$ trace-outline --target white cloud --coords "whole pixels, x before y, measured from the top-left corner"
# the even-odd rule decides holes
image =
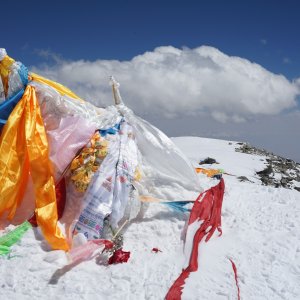
[[[146,113],[160,115],[170,118],[174,118],[181,115],[194,116],[199,116],[204,112],[220,122],[241,122],[254,115],[262,114],[271,115],[296,106],[296,97],[300,94],[298,81],[291,82],[281,75],[273,74],[259,65],[242,58],[229,56],[212,47],[203,46],[195,49],[179,49],[170,46],[157,48],[153,51],[135,57],[130,61],[105,60],[89,61],[65,61],[61,60],[52,66],[34,67],[34,71],[56,80],[66,85],[75,91],[81,96],[99,106],[105,106],[112,103],[112,97],[111,88],[108,83],[109,76],[114,75],[121,85],[121,93],[126,104],[140,114]]]
[[[300,78],[298,78],[294,80],[294,84],[298,87],[298,94],[300,94]]]

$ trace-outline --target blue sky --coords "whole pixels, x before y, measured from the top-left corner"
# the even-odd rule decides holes
[[[228,139],[248,141],[253,144],[292,158],[300,162],[300,116],[299,105],[300,83],[300,1],[294,1],[161,1],[17,1],[1,3],[1,22],[3,29],[0,47],[6,48],[9,55],[21,61],[32,69],[69,86],[82,96],[98,105],[106,105],[109,91],[106,78],[113,73],[121,83],[121,91],[130,107],[170,135],[196,135]],[[135,87],[135,82],[140,86],[143,92]],[[171,108],[163,102],[172,103]]]
[[[181,48],[183,45],[192,48],[202,45],[208,45],[216,47],[226,54],[240,56],[256,62],[273,72],[285,74],[289,79],[300,77],[300,41],[299,37],[300,25],[299,13],[300,9],[300,1],[220,1],[90,1],[32,1],[6,1],[1,4],[1,20],[5,30],[1,37],[2,43],[13,55],[28,64],[35,64],[41,61],[34,51],[38,49],[47,49],[59,54],[68,59],[112,59],[127,60],[146,51],[150,51],[159,46],[170,45]]]

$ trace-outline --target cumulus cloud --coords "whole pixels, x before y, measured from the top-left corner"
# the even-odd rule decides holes
[[[135,57],[129,61],[107,60],[85,61],[86,60],[68,61],[61,60],[53,65],[45,65],[32,68],[36,72],[42,74],[66,85],[75,91],[82,97],[99,106],[105,106],[112,103],[112,94],[108,79],[111,74],[120,82],[123,99],[126,104],[140,114],[146,113],[159,115],[169,118],[175,118],[181,115],[192,116],[200,116],[204,113],[209,115],[219,122],[242,122],[255,115],[274,115],[296,106],[296,99],[300,92],[298,81],[291,82],[282,75],[273,74],[259,65],[242,58],[229,56],[212,47],[204,46],[193,49],[180,49],[170,46],[166,47],[159,47],[154,50]]]

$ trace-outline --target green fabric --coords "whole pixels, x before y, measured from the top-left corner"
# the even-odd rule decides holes
[[[9,254],[10,250],[10,248],[6,246],[0,245],[0,255],[4,255]]]
[[[5,255],[10,253],[10,247],[19,241],[27,230],[33,227],[31,225],[28,221],[26,221],[20,225],[16,228],[7,234],[1,237],[0,238],[0,255]]]

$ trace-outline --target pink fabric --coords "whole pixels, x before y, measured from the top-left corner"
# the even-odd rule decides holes
[[[110,241],[101,239],[96,239],[98,240],[91,240],[89,241],[85,244],[75,248],[71,249],[69,253],[69,257],[71,261],[71,263],[75,263],[91,259],[97,250],[98,251],[103,251],[106,249],[110,249],[112,248],[114,244]]]
[[[97,126],[87,120],[77,116],[62,118],[59,123],[57,127],[51,130],[49,124],[47,124],[49,129],[47,131],[48,139],[50,146],[50,158],[55,168],[55,178],[58,179],[80,149],[85,146],[95,131]]]

